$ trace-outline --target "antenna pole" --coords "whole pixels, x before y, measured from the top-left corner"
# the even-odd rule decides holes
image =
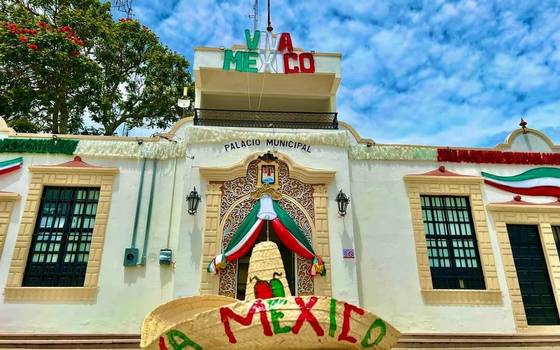
[[[258,28],[258,0],[255,0],[255,2],[253,8],[253,15],[249,15],[249,17],[253,19],[253,32],[256,32]]]
[[[268,15],[268,22],[267,31],[272,32],[273,30],[273,28],[271,22],[271,17],[270,4],[270,0],[268,0],[268,7],[267,11]]]

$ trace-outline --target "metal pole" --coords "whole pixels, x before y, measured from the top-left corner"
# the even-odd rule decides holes
[[[258,27],[258,0],[255,0],[254,9],[253,19],[254,29],[254,33],[257,31]]]
[[[140,205],[142,194],[143,189],[144,177],[146,165],[146,158],[143,159],[143,164],[141,173],[140,184],[139,184],[137,200],[136,207],[134,222],[133,232],[131,246],[133,248],[135,248],[137,235],[137,232],[139,216]]]
[[[270,0],[268,0],[268,11],[267,9],[268,15],[268,22],[267,31],[272,32],[273,30],[273,28],[271,24],[271,20],[270,7]]]
[[[145,265],[146,263],[148,241],[149,239],[150,227],[152,210],[153,202],[154,190],[156,177],[157,167],[157,159],[153,159],[153,164],[152,177],[151,181],[152,181],[148,206],[148,210],[146,223],[146,227],[142,254],[141,265]]]

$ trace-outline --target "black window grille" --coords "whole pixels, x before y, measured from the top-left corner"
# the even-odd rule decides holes
[[[41,203],[34,231],[22,286],[65,286],[70,287],[83,286],[87,266],[99,195],[99,188],[75,187],[45,187],[42,194]]]
[[[485,283],[479,255],[475,231],[468,197],[450,196],[421,196],[421,202],[428,254],[433,286],[434,289],[485,289]]]

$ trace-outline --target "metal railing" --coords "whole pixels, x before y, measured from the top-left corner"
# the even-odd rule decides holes
[[[297,112],[275,111],[237,110],[214,109],[202,108],[196,108],[194,112],[194,125],[209,126],[236,127],[271,128],[315,129],[338,129],[337,112]]]

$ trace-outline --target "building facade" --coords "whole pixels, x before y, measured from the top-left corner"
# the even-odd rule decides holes
[[[316,262],[295,253],[273,228],[257,232],[252,244],[269,240],[278,244],[292,296],[323,296],[342,300],[375,313],[401,333],[396,348],[531,347],[542,349],[560,346],[560,259],[560,148],[541,132],[524,127],[514,130],[502,144],[490,149],[378,144],[362,137],[336,114],[336,92],[341,78],[340,55],[305,51],[292,47],[291,38],[280,37],[277,52],[267,51],[265,32],[259,46],[251,47],[249,32],[248,44],[231,49],[197,48],[195,52],[196,101],[193,117],[180,120],[169,132],[149,138],[18,134],[4,124],[1,129],[0,214],[0,346],[137,347],[143,319],[155,306],[183,297],[220,295],[241,300],[254,291],[247,287],[249,252],[222,264],[214,259],[225,252],[261,195],[269,190],[324,264],[326,274],[311,274]],[[341,210],[340,193],[351,199],[343,216]]]

